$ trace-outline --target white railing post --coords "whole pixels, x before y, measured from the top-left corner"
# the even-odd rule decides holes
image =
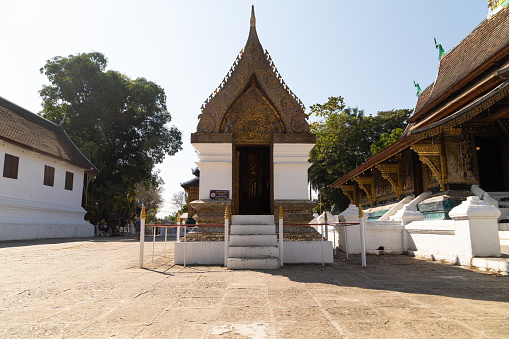
[[[344,232],[345,244],[346,258],[349,259],[348,249],[348,245],[347,226],[344,226],[343,228]]]
[[[324,220],[326,225],[325,226],[325,239],[328,240],[328,220],[327,211],[325,210]]]
[[[143,268],[144,247],[145,229],[145,209],[143,204],[140,216],[140,245],[139,264],[139,268]]]
[[[177,228],[176,232],[177,242],[180,242],[180,232],[181,234],[180,229],[181,229],[180,226],[180,213],[178,213],[177,220]]]
[[[152,259],[152,263],[154,260],[155,244],[155,239],[156,227],[154,226],[152,226],[153,238],[153,248]]]
[[[279,225],[278,223],[279,229],[278,227],[279,233],[279,252],[280,266],[282,267],[284,264],[284,260],[283,235],[283,212],[282,207],[280,204],[279,211]]]
[[[358,207],[359,211],[360,234],[361,257],[361,263],[362,267],[366,267],[366,258],[365,237],[365,225],[363,217],[363,213],[362,208],[360,202]]]
[[[166,257],[166,253],[167,237],[167,232],[168,228],[166,224],[165,226],[165,239],[164,252],[163,256]]]
[[[229,254],[229,213],[228,206],[226,206],[224,217],[224,267],[227,267],[227,261]]]
[[[187,226],[184,222],[184,267],[186,267],[186,244],[187,240],[186,238],[187,230],[186,228]]]
[[[324,266],[324,230],[323,226],[325,226],[322,224],[320,225],[321,229],[321,243],[322,259],[322,266]]]

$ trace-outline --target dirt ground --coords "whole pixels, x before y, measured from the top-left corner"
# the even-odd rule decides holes
[[[509,338],[509,277],[499,277],[437,262],[424,261],[404,256],[367,256],[367,267],[361,268],[359,256],[338,257],[333,265],[290,265],[274,271],[230,271],[218,266],[173,266],[173,243],[166,244],[166,256],[163,242],[156,242],[154,259],[152,263],[152,242],[145,243],[145,269],[138,269],[139,244],[125,237],[107,238],[56,240],[41,240],[0,243],[0,338],[62,337],[67,338],[383,338]]]

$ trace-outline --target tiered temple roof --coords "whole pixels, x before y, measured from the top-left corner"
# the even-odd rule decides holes
[[[0,97],[0,139],[16,145],[75,165],[88,170],[98,171],[95,167],[81,152],[72,141],[62,127],[31,112],[5,99]]]
[[[419,94],[413,115],[409,118],[407,127],[401,138],[391,145],[375,155],[349,173],[333,182],[329,187],[337,187],[358,176],[378,164],[387,160],[421,140],[435,135],[464,123],[498,102],[509,94],[509,8],[503,8],[499,13],[482,21],[477,27],[452,49],[445,54],[440,60],[436,80]]]
[[[307,116],[304,112],[305,107],[298,97],[290,90],[279,73],[270,55],[261,45],[257,35],[255,22],[254,7],[251,16],[249,36],[245,46],[240,52],[231,68],[216,90],[210,95],[202,106],[196,133],[191,134],[191,143],[204,142],[231,142],[232,136],[232,120],[239,107],[235,107],[237,103],[247,96],[262,98],[270,108],[272,116],[268,117],[271,121],[276,143],[278,139],[284,139],[284,134],[293,134],[292,138],[302,139],[302,142],[314,142],[314,135],[310,133]],[[248,92],[255,91],[256,95]]]

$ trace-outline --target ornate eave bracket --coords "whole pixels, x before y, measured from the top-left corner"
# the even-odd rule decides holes
[[[375,201],[374,196],[375,198],[374,189],[374,183],[373,176],[367,176],[365,177],[354,177],[353,180],[357,182],[359,186],[366,194],[370,202],[371,206],[373,206]]]
[[[440,185],[441,191],[445,191],[445,185],[447,178],[446,158],[442,153],[440,144],[416,144],[411,147],[419,156],[419,160],[424,164],[432,171],[434,177],[436,178]]]
[[[356,205],[357,203],[357,198],[356,189],[355,185],[351,184],[349,185],[341,185],[339,186],[345,195],[349,198],[351,206],[352,205]]]
[[[384,179],[388,180],[390,183],[399,200],[401,199],[402,190],[400,178],[399,174],[400,166],[399,164],[378,164],[376,167],[381,173]]]

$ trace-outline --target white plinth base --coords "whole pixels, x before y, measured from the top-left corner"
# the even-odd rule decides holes
[[[184,265],[184,246],[186,250],[186,265],[224,265],[224,242],[189,242],[185,243],[176,241],[174,249],[174,263],[180,265]],[[300,264],[309,263],[322,264],[322,242],[318,241],[285,241],[283,245],[284,249],[284,264]],[[333,263],[333,248],[331,240],[323,242],[323,261],[328,264]]]
[[[94,237],[94,226],[84,220],[85,210],[79,206],[72,206],[3,197],[0,197],[0,241],[38,239],[61,238],[88,237]]]

